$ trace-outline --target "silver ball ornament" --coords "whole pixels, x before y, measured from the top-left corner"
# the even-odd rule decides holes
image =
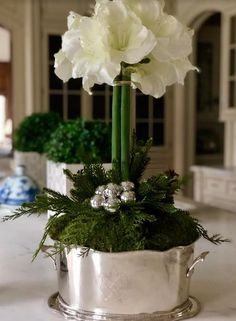
[[[121,201],[126,202],[124,203],[129,202],[137,200],[136,199],[135,193],[132,191],[124,191],[121,195]]]
[[[121,201],[116,197],[111,197],[106,200],[106,201],[103,205],[105,210],[106,210],[112,213],[116,212],[118,210],[120,206]]]
[[[101,195],[97,194],[93,196],[90,200],[90,204],[92,208],[97,209],[101,208],[103,205],[104,201],[104,197]]]
[[[104,191],[104,195],[105,197],[109,197],[118,196],[120,194],[121,190],[120,186],[116,184],[110,183],[106,186],[106,187]]]
[[[105,186],[103,185],[99,186],[98,186],[95,191],[95,194],[99,195],[103,195],[105,188]]]
[[[129,191],[133,190],[135,186],[134,187],[134,183],[129,181],[123,181],[125,182],[121,182],[121,185],[123,189],[123,191]]]

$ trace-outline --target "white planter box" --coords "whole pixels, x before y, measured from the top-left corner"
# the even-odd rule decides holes
[[[40,154],[36,152],[28,152],[14,151],[14,167],[15,167],[19,165],[24,165],[26,168],[26,173],[38,184],[40,188],[42,188],[46,186],[46,162],[47,160],[45,155],[44,154]]]
[[[74,174],[75,174],[84,167],[83,164],[75,164],[57,163],[47,160],[47,188],[48,188],[65,195],[69,195],[70,191],[73,186],[73,182],[70,181],[63,172],[63,169],[68,169]],[[106,163],[108,164],[103,164],[104,168],[108,170],[111,169],[111,163]],[[53,213],[52,211],[48,211],[48,217],[49,217],[54,214]]]
[[[47,188],[48,188],[66,195],[69,195],[69,193],[73,185],[73,184],[66,176],[63,172],[63,169],[68,169],[74,174],[76,174],[79,170],[83,169],[83,164],[76,164],[56,163],[48,160],[47,163]],[[112,164],[108,163],[107,164],[103,164],[105,169],[107,169],[107,170],[111,169],[111,165]]]
[[[68,169],[73,173],[77,173],[77,171],[82,169],[84,165],[80,164],[75,164],[57,163],[47,160],[47,188],[51,189],[60,193],[63,194],[69,195],[70,189],[71,189],[73,185],[72,183],[66,176],[63,172],[63,169]]]

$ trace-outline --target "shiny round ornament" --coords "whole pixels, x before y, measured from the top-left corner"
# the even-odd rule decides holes
[[[93,196],[90,201],[91,207],[95,209],[98,209],[102,207],[104,202],[104,199],[102,195],[97,194]]]
[[[131,202],[136,200],[136,197],[134,192],[132,191],[124,191],[121,195],[121,201],[126,203],[127,202]]]
[[[95,191],[95,194],[99,195],[103,195],[105,188],[106,188],[105,185],[100,185],[102,186],[98,186]]]
[[[113,194],[119,196],[121,193],[123,189],[121,186],[113,183],[109,183],[108,185],[107,183],[107,188],[111,190],[112,190]]]
[[[134,183],[129,181],[123,181],[125,182],[121,182],[121,185],[123,189],[123,191],[129,191],[133,190],[135,186],[134,187]]]
[[[121,201],[120,203],[120,200],[116,197],[112,197],[114,198],[108,198],[104,204],[103,205],[105,210],[106,210],[113,213],[117,211],[119,209]]]
[[[119,185],[111,183],[109,183],[106,187],[106,189],[104,191],[104,195],[105,197],[109,197],[118,196],[119,195],[121,191],[121,187]]]

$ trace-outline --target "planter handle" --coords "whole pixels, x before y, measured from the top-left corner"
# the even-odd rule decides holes
[[[192,264],[187,270],[186,274],[187,278],[190,278],[192,275],[194,271],[195,265],[199,263],[199,262],[203,262],[205,259],[205,258],[209,253],[209,251],[206,251],[202,253],[195,259],[194,260]]]
[[[48,250],[53,249],[54,249],[54,246],[48,245],[43,245],[41,249],[42,252],[46,254],[46,256],[50,258],[53,262],[53,266],[56,271],[57,269],[56,260],[54,256],[55,255]]]

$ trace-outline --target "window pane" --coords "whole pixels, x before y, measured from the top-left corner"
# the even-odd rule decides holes
[[[213,93],[213,72],[214,68],[213,63],[213,58],[214,52],[212,43],[207,43],[199,42],[198,45],[197,57],[198,57],[197,61],[197,65],[201,71],[197,76],[197,112],[211,112],[213,107],[214,94]]]
[[[67,84],[68,85],[68,89],[71,90],[80,90],[82,86],[82,79],[70,79]]]
[[[49,46],[48,58],[50,61],[54,61],[54,54],[58,52],[61,48],[61,36],[59,35],[49,35],[48,40],[48,48]]]
[[[230,75],[233,76],[231,75],[236,75],[236,49],[232,48],[230,51]]]
[[[109,117],[111,120],[112,116],[112,96],[109,97],[109,103],[110,101],[109,106]]]
[[[136,132],[137,138],[138,140],[142,140],[146,141],[149,137],[149,128],[148,123],[137,123],[136,126]]]
[[[95,96],[97,95],[93,96],[93,118],[96,119],[105,119],[105,97],[103,96]]]
[[[105,91],[105,87],[106,85],[105,84],[101,85],[97,85],[95,84],[92,89],[93,92],[98,91]]]
[[[56,76],[54,70],[54,66],[52,65],[50,65],[49,70],[49,83],[50,89],[62,89],[63,87],[63,81]]]
[[[136,95],[136,118],[148,118],[149,112],[149,106],[148,102],[149,97],[144,95]]]
[[[235,44],[236,42],[236,16],[232,18],[231,19],[231,44]]]
[[[153,115],[155,119],[163,119],[164,117],[164,97],[162,97],[158,99],[153,98]]]
[[[78,95],[69,95],[68,98],[68,118],[71,119],[77,118],[80,117],[81,113],[81,109],[80,96]]]
[[[236,107],[236,81],[230,81],[229,92],[229,107],[233,108]]]
[[[61,95],[56,95],[50,94],[49,105],[49,110],[55,112],[59,113],[60,116],[63,117],[63,96]]]
[[[164,145],[164,124],[162,123],[155,123],[153,126],[153,145],[161,146]]]

